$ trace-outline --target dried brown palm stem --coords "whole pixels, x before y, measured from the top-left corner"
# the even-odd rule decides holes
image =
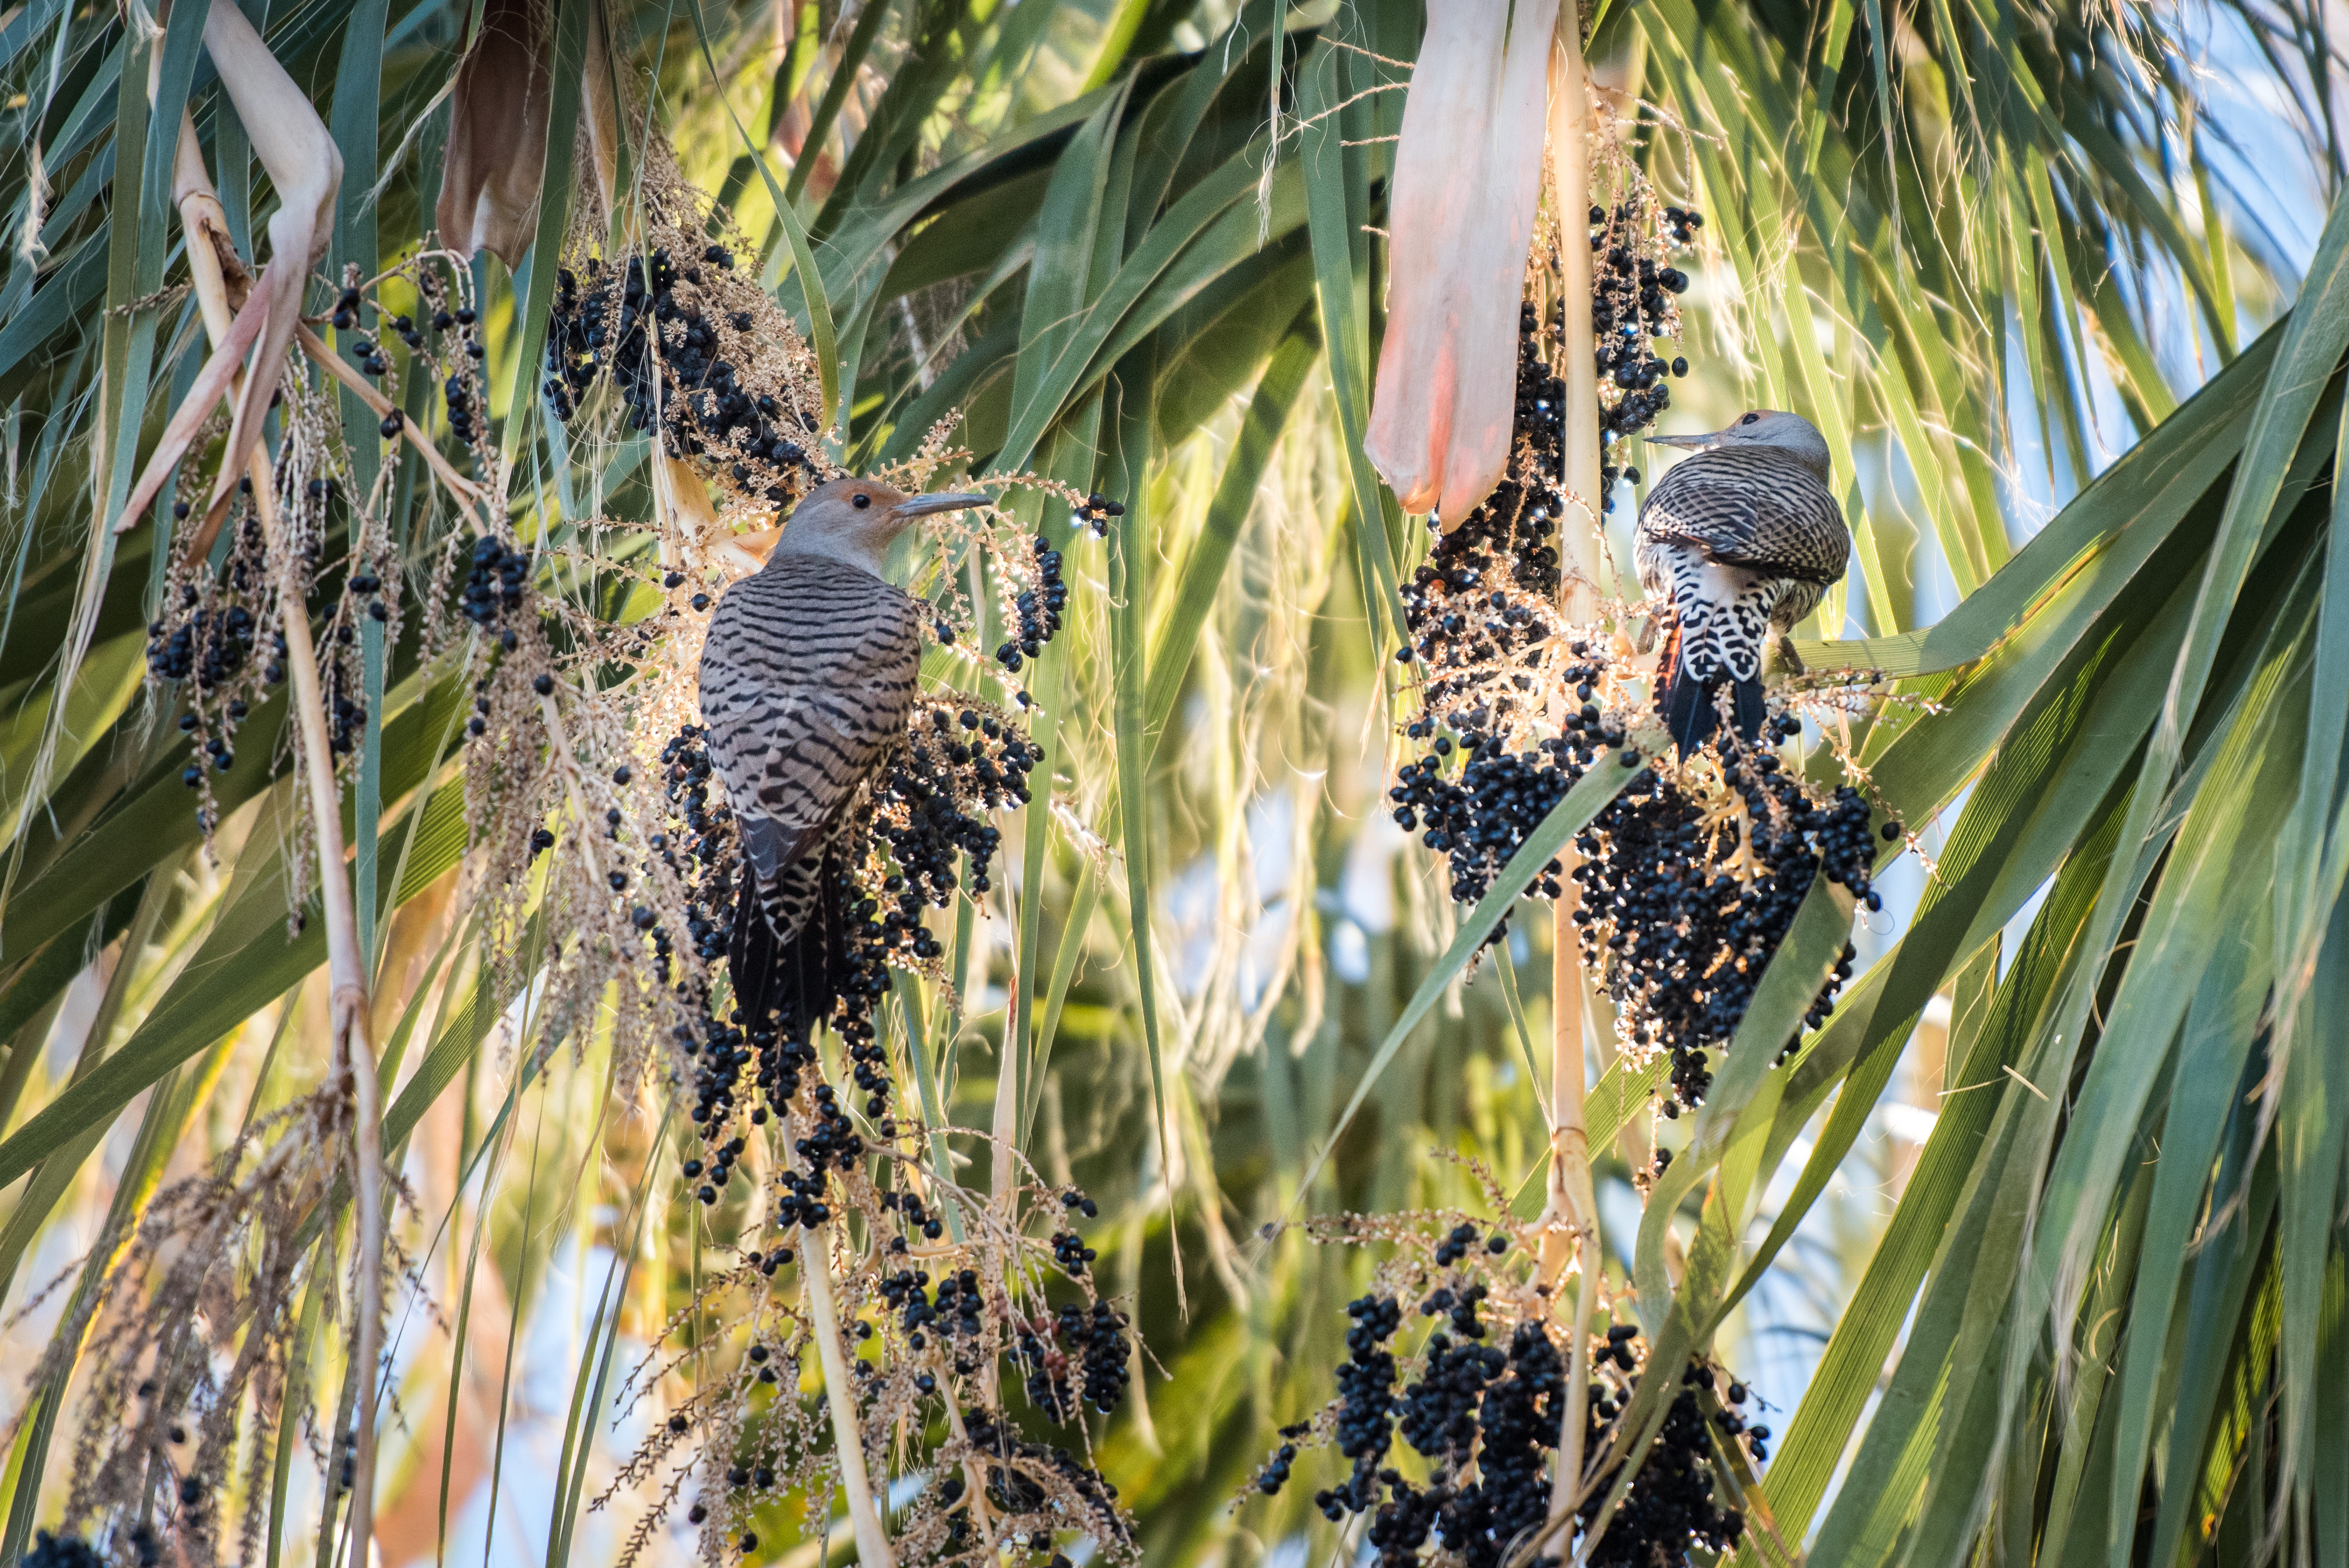
[[[834,1225],[829,1222],[807,1233],[801,1250],[802,1266],[833,1427],[843,1487],[861,1568],[894,1568],[894,1552],[885,1532],[868,1476],[848,1356],[841,1333],[831,1282],[831,1240]]]
[[[1591,309],[1593,285],[1588,247],[1579,242],[1589,202],[1589,170],[1595,118],[1578,4],[1568,0],[1559,9],[1550,65],[1548,146],[1554,212],[1560,229],[1561,341],[1558,351],[1566,382],[1563,461],[1570,515],[1560,522],[1565,553],[1560,608],[1568,625],[1588,624],[1596,614],[1601,462]],[[1582,997],[1585,984],[1573,915],[1578,900],[1570,877],[1555,906],[1552,1023],[1551,1154],[1541,1274],[1554,1291],[1562,1279],[1570,1250],[1579,1264],[1550,1514],[1553,1529],[1567,1529],[1579,1501],[1589,1369],[1588,1336],[1597,1273],[1595,1199],[1588,1161]],[[1570,513],[1578,503],[1588,522],[1577,527]]]
[[[417,451],[434,477],[449,491],[468,521],[479,533],[482,527],[475,506],[485,498],[481,487],[459,474],[424,430],[402,415],[398,428],[401,436]],[[334,379],[356,395],[379,420],[400,411],[349,363],[327,347],[306,324],[297,327],[298,339],[305,352]]]
[[[286,576],[278,587],[305,779],[316,844],[330,980],[331,1074],[348,1075],[355,1117],[358,1321],[353,1367],[359,1381],[355,1420],[350,1562],[362,1563],[371,1530],[375,1448],[374,1392],[381,1344],[384,1230],[378,1091],[365,970],[350,881],[345,869],[339,790],[334,774],[316,655],[291,552],[282,548],[273,478],[265,447],[255,446],[246,459],[254,507],[272,554]],[[186,238],[191,281],[208,332],[215,345],[226,338],[233,324],[223,254],[231,255],[225,217],[202,159],[191,116],[183,114],[176,156],[175,192]]]

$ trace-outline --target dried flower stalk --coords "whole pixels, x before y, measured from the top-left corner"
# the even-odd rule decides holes
[[[1558,520],[1562,556],[1561,613],[1568,624],[1588,624],[1595,618],[1601,463],[1592,319],[1593,282],[1589,248],[1576,242],[1578,220],[1588,210],[1594,109],[1583,51],[1578,5],[1561,6],[1550,58],[1548,157],[1555,210],[1567,243],[1560,244],[1561,363],[1566,388],[1562,456],[1569,511]],[[1579,1263],[1560,1441],[1552,1482],[1550,1518],[1553,1529],[1571,1518],[1580,1501],[1588,1390],[1589,1324],[1594,1301],[1596,1202],[1588,1159],[1581,999],[1586,984],[1575,922],[1579,887],[1569,875],[1554,907],[1551,1146],[1541,1273],[1554,1290],[1566,1264],[1569,1241]]]
[[[1517,315],[1524,265],[1538,205],[1546,62],[1559,0],[1459,0],[1428,27],[1407,96],[1394,171],[1390,221],[1392,267],[1389,310],[1364,451],[1407,512],[1433,512],[1449,526],[1489,495],[1504,472],[1511,445]]]
[[[335,143],[304,92],[286,73],[235,4],[212,0],[204,24],[205,45],[279,196],[280,205],[269,223],[272,257],[225,334],[214,336],[214,351],[171,421],[126,505],[116,529],[126,532],[150,504],[216,405],[233,391],[233,413],[227,450],[207,511],[206,527],[217,527],[262,433],[262,420],[277,388],[299,318],[310,267],[324,254],[343,165]]]
[[[478,36],[458,69],[451,94],[451,118],[435,220],[444,242],[467,258],[486,247],[512,267],[518,265],[535,235],[551,95],[548,19],[539,0],[492,0],[483,9]]]
[[[280,586],[300,763],[304,771],[327,940],[331,1000],[330,1085],[347,1076],[356,1118],[357,1278],[360,1298],[354,1365],[362,1382],[355,1419],[356,1471],[349,1511],[355,1558],[372,1532],[375,1368],[380,1354],[385,1216],[381,1177],[380,1114],[365,967],[341,834],[341,812],[317,658],[292,553],[276,548],[281,525],[268,456],[254,439],[240,445],[238,432],[260,387],[272,387],[295,328],[315,231],[340,182],[340,158],[309,103],[233,4],[213,4],[206,24],[206,45],[253,132],[254,144],[285,202],[271,226],[274,256],[254,296],[233,320],[222,250],[227,241],[220,206],[198,152],[191,119],[182,119],[175,179],[195,291],[215,350],[212,364],[226,366],[219,386],[205,397],[209,364],[178,417],[233,394],[238,412],[207,522],[224,514],[238,468],[251,479],[254,507],[286,577]],[[268,313],[262,353],[250,378],[228,350],[256,309]],[[312,192],[322,192],[305,213],[303,201]]]
[[[823,1376],[825,1395],[833,1427],[840,1476],[861,1563],[865,1568],[894,1568],[895,1557],[874,1499],[865,1466],[864,1445],[847,1355],[843,1345],[831,1282],[831,1226],[807,1233],[802,1246],[803,1277]]]

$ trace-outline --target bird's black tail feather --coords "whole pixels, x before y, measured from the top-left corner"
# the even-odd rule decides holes
[[[1693,753],[1718,730],[1720,715],[1718,695],[1725,686],[1732,691],[1732,718],[1737,735],[1748,743],[1758,742],[1767,715],[1763,684],[1759,678],[1738,680],[1718,667],[1701,675],[1682,667],[1681,633],[1675,628],[1658,664],[1665,681],[1662,705],[1667,727],[1683,755]]]
[[[745,877],[737,901],[728,955],[737,1005],[748,1022],[773,1015],[784,1035],[804,1039],[833,1012],[837,997],[836,980],[844,959],[845,910],[843,906],[843,880],[827,855],[816,903],[801,929],[788,940],[779,936],[766,912],[754,879]]]

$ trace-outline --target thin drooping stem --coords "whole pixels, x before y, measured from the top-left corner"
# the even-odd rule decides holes
[[[861,1568],[894,1568],[894,1554],[878,1510],[867,1473],[849,1360],[841,1334],[830,1275],[830,1224],[807,1231],[801,1251],[802,1272],[811,1311],[839,1463],[841,1479]]]
[[[1588,625],[1596,616],[1601,467],[1592,317],[1593,286],[1588,247],[1580,241],[1589,203],[1590,153],[1594,118],[1578,5],[1568,0],[1559,9],[1550,70],[1548,140],[1554,210],[1560,232],[1560,342],[1557,355],[1564,378],[1563,463],[1568,509],[1561,522],[1562,562],[1561,610],[1568,625]],[[1581,970],[1575,914],[1577,884],[1568,877],[1555,907],[1552,1003],[1551,1153],[1542,1275],[1554,1292],[1561,1283],[1570,1250],[1579,1267],[1550,1516],[1563,1529],[1579,1499],[1588,1379],[1588,1333],[1596,1283],[1596,1209],[1588,1162]]]
[[[399,436],[421,457],[430,473],[450,492],[468,523],[478,530],[481,524],[474,506],[487,498],[481,488],[460,475],[423,429],[402,416],[397,428]],[[343,358],[332,351],[307,325],[297,327],[297,339],[306,355],[364,403],[378,420],[398,413],[395,406]]]
[[[253,502],[272,556],[283,563],[279,594],[305,789],[316,844],[320,892],[327,938],[331,1021],[330,1075],[348,1075],[355,1122],[358,1323],[353,1375],[357,1380],[353,1443],[354,1477],[350,1500],[351,1563],[363,1562],[372,1526],[377,1364],[380,1360],[384,1235],[378,1093],[365,965],[358,940],[356,907],[344,860],[339,790],[335,777],[316,654],[294,554],[285,546],[266,447],[256,446],[246,460]],[[209,335],[216,344],[226,337],[233,321],[221,250],[228,242],[224,214],[203,165],[191,115],[183,114],[176,156],[175,186],[193,285]]]

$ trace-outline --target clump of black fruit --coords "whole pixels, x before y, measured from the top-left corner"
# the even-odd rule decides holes
[[[747,333],[754,325],[745,315],[717,312],[704,290],[705,272],[730,273],[734,259],[722,244],[706,246],[698,261],[678,265],[666,245],[613,268],[598,257],[586,260],[585,279],[569,267],[560,269],[549,330],[546,395],[558,418],[567,422],[599,376],[609,375],[622,400],[631,429],[644,432],[661,423],[663,445],[675,457],[713,457],[719,475],[743,495],[778,505],[789,504],[821,475],[819,466],[800,443],[818,425],[815,417],[744,384],[737,366],[724,357],[726,332]]]
[[[1637,483],[1639,471],[1614,456],[1619,441],[1652,425],[1671,402],[1666,378],[1688,374],[1687,358],[1676,355],[1668,361],[1654,347],[1660,339],[1677,339],[1681,330],[1678,298],[1690,286],[1689,275],[1665,262],[1659,252],[1691,247],[1703,221],[1701,213],[1669,205],[1651,220],[1644,194],[1613,206],[1590,208],[1588,242],[1593,254],[1592,328],[1600,402],[1599,413],[1605,455],[1601,472],[1602,492],[1611,511],[1613,487],[1623,478]]]
[[[1318,1430],[1353,1463],[1346,1480],[1313,1497],[1325,1518],[1368,1517],[1366,1537],[1382,1568],[1417,1568],[1440,1557],[1475,1568],[1503,1568],[1546,1522],[1568,1372],[1566,1357],[1539,1321],[1494,1322],[1485,1316],[1487,1286],[1454,1272],[1417,1303],[1419,1315],[1440,1321],[1409,1364],[1417,1370],[1407,1381],[1394,1347],[1405,1316],[1392,1295],[1366,1295],[1350,1303],[1349,1361],[1338,1369],[1334,1420],[1292,1424],[1251,1484],[1262,1495],[1278,1494]],[[1709,1400],[1713,1371],[1695,1363],[1685,1370],[1658,1436],[1646,1453],[1604,1538],[1588,1550],[1589,1561],[1618,1568],[1682,1568],[1694,1551],[1718,1555],[1743,1538],[1743,1514],[1718,1501],[1708,1419],[1733,1443],[1744,1433],[1758,1463],[1766,1428],[1748,1429],[1735,1407],[1747,1395],[1733,1383],[1726,1405]],[[1635,1326],[1622,1324],[1594,1338],[1593,1376],[1584,1405],[1584,1454],[1609,1452],[1645,1364]],[[1424,1483],[1383,1462],[1397,1436],[1428,1463]],[[1618,1469],[1601,1480],[1578,1510],[1578,1531],[1594,1525]],[[1575,1542],[1553,1538],[1529,1563],[1557,1568]]]
[[[1574,916],[1584,961],[1613,998],[1627,1044],[1671,1052],[1672,1096],[1666,1116],[1701,1102],[1712,1081],[1707,1052],[1727,1046],[1745,1014],[1761,976],[1819,875],[1844,886],[1872,909],[1881,906],[1870,885],[1873,846],[1868,802],[1847,784],[1822,806],[1773,751],[1733,745],[1718,754],[1721,792],[1709,802],[1651,770],[1643,770],[1578,837],[1580,902]],[[1849,944],[1802,1022],[1814,1030],[1824,1023],[1857,955]],[[1764,736],[1790,739],[1796,724],[1785,717],[1773,721]]]

